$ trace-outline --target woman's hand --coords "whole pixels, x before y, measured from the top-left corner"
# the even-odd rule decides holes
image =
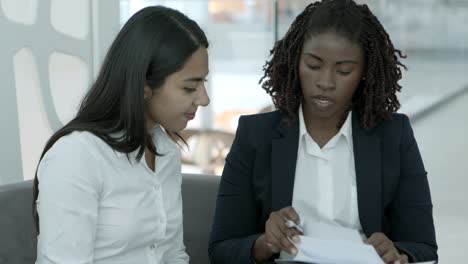
[[[293,227],[289,227],[287,223],[288,220],[293,222],[297,225],[299,225],[299,217],[295,210],[291,207],[287,207],[271,213],[265,225],[265,233],[259,237],[255,243],[253,251],[253,255],[257,263],[263,262],[269,259],[272,255],[281,251],[284,251],[292,255],[297,255],[297,250],[293,243],[289,240],[291,239],[295,243],[299,243],[299,236],[303,233]]]
[[[408,257],[404,254],[400,254],[398,250],[390,239],[386,237],[386,235],[382,233],[375,233],[371,235],[372,236],[365,241],[365,243],[372,245],[385,263],[396,264],[394,263],[404,264],[408,263]]]

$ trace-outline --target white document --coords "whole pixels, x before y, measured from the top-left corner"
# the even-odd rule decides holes
[[[334,240],[339,240],[358,243],[359,244],[363,244],[363,239],[357,230],[340,226],[337,224],[333,224],[325,222],[314,222],[306,221],[303,225],[304,232],[303,232],[305,236],[313,238],[321,239]]]
[[[284,262],[299,262],[323,264],[383,264],[383,262],[373,247],[364,243],[358,231],[356,230],[321,222],[315,222],[313,223],[306,223],[302,226],[305,236],[300,236],[300,242],[295,245],[299,252],[296,256],[292,256],[284,252],[281,253],[281,258],[275,261],[279,263]]]
[[[309,263],[326,264],[383,264],[383,262],[372,246],[361,243],[352,242],[340,240],[335,240],[315,238],[300,236],[301,242],[295,246],[298,248],[298,254],[294,257],[283,253],[284,259],[278,260],[275,262],[284,262],[293,261]]]
[[[286,224],[291,227],[295,227],[305,234],[305,236],[300,236],[300,243],[294,243],[299,253],[295,256],[293,256],[281,251],[281,257],[274,262],[280,263],[297,262],[317,264],[383,264],[383,262],[373,247],[364,243],[363,238],[357,230],[343,227],[338,225],[324,222],[307,222],[297,226],[291,221]],[[435,260],[428,262],[421,262],[413,264],[436,264]]]

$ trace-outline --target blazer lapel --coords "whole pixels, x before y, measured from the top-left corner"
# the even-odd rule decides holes
[[[352,125],[353,135],[353,141],[355,165],[359,216],[361,225],[365,234],[368,236],[375,232],[381,231],[382,220],[381,187],[381,159],[380,138],[371,130],[367,130],[361,127],[357,115],[353,115],[353,121]]]
[[[292,205],[292,197],[294,185],[295,172],[297,155],[299,134],[299,123],[297,119],[291,123],[288,123],[285,116],[279,123],[278,130],[280,137],[273,139],[272,144],[271,169],[272,173],[272,211],[276,211],[282,208]]]

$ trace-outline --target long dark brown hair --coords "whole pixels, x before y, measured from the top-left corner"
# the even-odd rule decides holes
[[[152,89],[157,89],[161,87],[167,76],[180,70],[191,55],[200,47],[208,48],[209,44],[203,31],[198,24],[180,12],[172,9],[160,6],[146,7],[133,15],[123,27],[110,47],[96,80],[82,101],[76,117],[52,135],[46,144],[41,156],[40,161],[49,149],[62,137],[76,131],[87,131],[100,138],[116,151],[128,154],[138,149],[137,160],[141,159],[146,146],[154,155],[159,155],[147,131],[144,106],[144,85],[147,84]],[[39,230],[39,219],[35,202],[39,195],[37,169],[36,171],[33,190],[33,214],[38,232]],[[166,131],[172,139],[178,138],[178,134],[170,131]],[[120,138],[110,136],[118,132],[123,132]]]

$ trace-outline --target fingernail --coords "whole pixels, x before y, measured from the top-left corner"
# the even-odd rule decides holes
[[[290,248],[290,252],[292,255],[296,255],[297,253],[297,249],[293,248],[291,250]]]
[[[299,243],[300,241],[299,237],[297,236],[293,236],[292,240],[293,240],[294,243]]]

